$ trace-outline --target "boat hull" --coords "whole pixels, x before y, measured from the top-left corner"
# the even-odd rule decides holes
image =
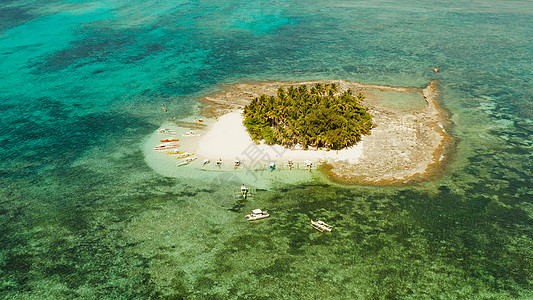
[[[160,150],[164,150],[177,148],[180,146],[178,145],[166,145],[162,146],[158,146],[153,149],[157,151]]]
[[[331,232],[333,227],[334,226],[329,225],[322,221],[317,221],[311,220],[311,226],[317,230],[321,232],[328,231],[326,232]]]
[[[197,159],[197,157],[190,157],[192,158],[188,158],[184,161],[179,162],[178,161],[177,166],[181,166],[186,165]]]
[[[270,214],[250,214],[245,216],[249,222],[250,221],[258,220],[270,217]]]

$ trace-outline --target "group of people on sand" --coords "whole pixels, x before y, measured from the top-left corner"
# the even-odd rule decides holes
[[[220,169],[222,165],[222,158],[219,158],[215,163],[216,166]],[[239,167],[241,163],[240,160],[235,160],[234,165],[234,167],[235,169]]]
[[[276,165],[274,161],[272,161],[269,165],[270,170],[271,172],[275,170],[276,169]],[[310,172],[312,168],[312,162],[308,160],[306,162],[305,160],[306,167]],[[222,158],[219,158],[215,163],[216,166],[220,169],[222,165]],[[241,161],[237,159],[237,160],[234,161],[234,169],[236,169],[241,165]],[[288,163],[287,163],[290,170],[294,167],[294,164],[292,160],[288,160]]]
[[[312,162],[308,160],[306,161],[305,162],[306,166],[309,171],[311,171],[312,166]],[[288,162],[288,166],[290,170],[294,167],[294,164],[292,160],[289,160]]]

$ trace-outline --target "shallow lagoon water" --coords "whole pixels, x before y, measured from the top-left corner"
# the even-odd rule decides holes
[[[425,107],[426,102],[422,95],[417,93],[405,93],[403,94],[392,92],[375,91],[374,93],[379,102],[388,107],[391,107],[395,109],[399,109],[408,112],[416,111],[421,110]]]
[[[527,1],[426,2],[403,1],[402,5],[386,1],[337,1],[292,3],[235,1],[159,1],[128,4],[112,1],[55,1],[51,2],[3,1],[0,7],[0,179],[0,292],[9,299],[84,298],[418,298],[532,298],[532,130],[532,4]],[[432,78],[441,81],[442,103],[451,113],[454,124],[450,129],[458,142],[442,176],[419,185],[387,187],[339,186],[319,180],[293,184],[283,183],[257,192],[256,196],[244,202],[234,199],[231,177],[173,179],[156,173],[145,163],[141,148],[146,138],[163,123],[196,112],[198,98],[220,88],[219,84],[260,80],[303,80],[334,78],[388,85],[425,86]],[[269,210],[273,217],[250,225],[243,216],[255,207]],[[320,218],[335,226],[332,234],[318,234],[308,224],[311,218]],[[441,73],[431,73],[435,65],[441,65]]]

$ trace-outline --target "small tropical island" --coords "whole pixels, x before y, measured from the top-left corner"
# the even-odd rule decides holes
[[[426,87],[408,87],[379,85],[340,80],[313,80],[309,81],[277,81],[236,83],[223,86],[200,99],[199,112],[182,119],[172,119],[165,123],[147,139],[144,149],[146,161],[154,170],[166,176],[218,176],[227,171],[237,182],[258,184],[261,179],[265,186],[276,181],[296,182],[302,178],[316,178],[314,174],[326,174],[332,180],[344,183],[389,185],[423,181],[440,174],[454,141],[445,129],[451,126],[450,116],[439,104],[439,90],[437,81],[431,81]],[[179,137],[178,148],[162,151],[160,143],[171,137]],[[272,163],[276,164],[275,172],[264,172]],[[310,172],[307,167],[309,162],[314,167],[322,172]]]
[[[353,146],[361,139],[362,135],[368,135],[372,127],[372,117],[360,103],[366,98],[360,91],[356,96],[350,88],[340,94],[337,83],[325,84],[317,83],[310,88],[305,85],[297,86],[291,86],[285,89],[280,86],[276,96],[268,96],[264,94],[252,100],[250,104],[246,105],[243,110],[244,124],[253,141],[257,143],[263,141],[268,145],[281,145],[287,148],[298,146],[306,150],[311,146],[318,149],[323,148],[327,150],[338,150]]]

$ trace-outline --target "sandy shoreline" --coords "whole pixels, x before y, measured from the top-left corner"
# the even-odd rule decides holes
[[[271,82],[236,84],[227,87],[224,91],[205,97],[202,101],[202,118],[207,118],[207,122],[198,123],[193,120],[184,120],[173,125],[179,134],[193,129],[201,136],[191,137],[180,137],[181,150],[196,154],[198,160],[186,167],[201,167],[201,162],[208,159],[212,162],[221,158],[227,166],[238,160],[249,165],[263,166],[274,160],[278,166],[290,160],[301,165],[308,160],[321,165],[323,170],[335,180],[348,183],[392,184],[423,180],[435,173],[442,163],[450,138],[444,129],[449,122],[448,114],[439,107],[437,100],[438,93],[437,82],[431,82],[426,88],[378,86],[337,80],[303,82]],[[309,86],[318,83],[337,83],[341,91],[349,89],[364,93],[366,98],[363,104],[374,117],[375,128],[357,144],[351,148],[338,151],[286,149],[280,146],[258,145],[254,144],[243,126],[241,112],[243,107],[260,94],[274,95],[278,88],[305,84]]]
[[[242,111],[234,111],[221,116],[216,122],[204,135],[200,140],[195,153],[200,157],[207,158],[219,158],[226,160],[257,161],[264,163],[269,163],[272,161],[280,163],[283,161],[293,160],[295,162],[309,160],[313,162],[324,161],[330,159],[356,160],[362,155],[362,143],[351,148],[338,151],[306,150],[301,150],[287,149],[278,145],[271,146],[263,144],[255,144],[251,139],[242,123]]]

